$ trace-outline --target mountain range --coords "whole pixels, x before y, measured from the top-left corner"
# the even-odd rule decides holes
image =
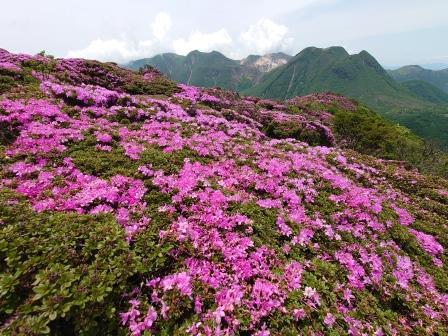
[[[169,53],[131,62],[125,66],[135,70],[145,66],[153,66],[174,80],[187,84],[205,87],[219,87],[236,91],[244,95],[285,100],[295,96],[318,92],[333,92],[354,98],[390,119],[406,126],[417,134],[442,146],[448,146],[448,117],[448,92],[444,91],[443,71],[423,70],[420,75],[405,76],[407,67],[387,72],[370,53],[366,51],[351,55],[342,47],[317,48],[309,47],[292,57],[282,53],[278,53],[261,56],[251,55],[242,60],[233,60],[216,51],[208,53],[194,51],[185,56]]]
[[[172,53],[165,53],[157,55],[153,57],[134,61],[125,66],[131,69],[136,70],[146,65],[153,66],[174,80],[185,84],[206,87],[219,87],[227,89],[231,89],[238,92],[248,89],[257,84],[263,75],[279,66],[286,64],[293,57],[282,53],[275,53],[262,56],[258,55],[250,55],[242,60],[233,60],[216,51],[205,53],[197,51],[192,51],[188,55],[183,56]]]

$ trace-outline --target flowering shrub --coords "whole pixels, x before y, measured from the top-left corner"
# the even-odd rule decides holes
[[[7,334],[144,334],[239,335],[349,334],[354,335],[443,334],[448,331],[447,180],[425,176],[404,166],[341,148],[341,133],[334,132],[334,115],[359,111],[357,104],[335,95],[312,95],[284,103],[254,98],[241,99],[232,93],[180,85],[176,90],[159,91],[163,96],[147,95],[164,79],[152,72],[133,73],[109,64],[79,60],[50,60],[42,56],[16,55],[1,51],[0,62],[12,63],[34,78],[0,95],[0,123],[2,130],[0,184],[0,285],[0,332]]]
[[[14,63],[6,62],[0,62],[0,67],[1,69],[9,71],[14,73],[15,72],[20,72],[21,70],[21,68],[15,64]]]

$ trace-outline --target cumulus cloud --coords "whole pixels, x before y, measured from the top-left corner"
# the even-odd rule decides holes
[[[204,33],[197,31],[191,33],[187,39],[181,38],[174,40],[172,45],[175,52],[179,54],[184,55],[193,50],[198,50],[206,52],[222,48],[231,44],[233,40],[228,33],[226,29],[221,29],[217,31],[210,33]]]
[[[149,39],[143,40],[137,40],[123,37],[107,39],[99,38],[92,41],[84,48],[69,51],[67,56],[117,62],[122,63],[141,58],[150,57],[157,53],[173,51],[184,56],[194,49],[206,52],[218,50],[233,58],[242,58],[251,53],[264,54],[268,52],[285,50],[292,40],[287,36],[288,28],[269,19],[263,18],[254,24],[249,26],[247,30],[240,33],[235,41],[225,28],[216,31],[205,33],[198,30],[192,32],[185,37],[178,37],[173,40],[167,36],[172,35],[171,30],[173,23],[170,16],[164,12],[159,12],[150,25]]]
[[[172,24],[172,22],[171,18],[168,14],[164,12],[161,12],[157,14],[155,19],[153,23],[151,24],[153,36],[158,40],[163,40],[171,28]]]
[[[292,42],[292,38],[287,38],[288,29],[285,25],[278,24],[271,20],[266,18],[262,18],[257,22],[249,27],[247,31],[241,33],[240,36],[241,41],[246,45],[246,48],[255,52],[261,54],[286,48]]]
[[[153,41],[149,40],[134,42],[130,42],[125,40],[115,39],[104,40],[102,39],[95,39],[86,47],[81,49],[69,51],[68,57],[94,59],[105,61],[109,61],[124,62],[133,59],[143,57],[153,52]]]
[[[93,59],[104,61],[115,61],[121,63],[140,58],[147,57],[163,50],[163,41],[170,30],[172,25],[171,17],[166,12],[159,12],[151,24],[152,34],[152,38],[151,39],[135,41],[124,38],[103,39],[99,38],[92,41],[84,48],[69,51],[67,56],[69,57]]]

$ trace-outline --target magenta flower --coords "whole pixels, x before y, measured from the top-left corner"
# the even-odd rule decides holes
[[[336,320],[332,313],[327,313],[324,319],[324,322],[327,327],[332,328],[333,324],[337,321]]]

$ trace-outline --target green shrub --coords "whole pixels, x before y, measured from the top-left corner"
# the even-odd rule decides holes
[[[308,129],[304,127],[297,122],[280,122],[272,121],[266,124],[265,124],[262,130],[267,136],[276,139],[280,139],[293,138],[307,143],[313,146],[318,145],[330,145],[329,140],[324,133],[322,129],[321,133],[317,130]]]
[[[107,178],[116,175],[122,175],[132,177],[138,176],[138,167],[150,163],[155,170],[162,170],[167,174],[177,173],[184,164],[184,160],[188,158],[193,162],[197,161],[204,164],[210,162],[209,158],[200,156],[193,150],[186,148],[171,152],[165,152],[160,148],[156,146],[147,146],[145,150],[141,153],[139,160],[134,160],[125,155],[124,150],[120,147],[113,145],[111,152],[97,150],[95,147],[96,143],[96,139],[91,135],[87,135],[84,141],[70,144],[66,152],[68,157],[71,157],[76,167],[84,173],[93,175],[98,177]]]
[[[239,213],[246,216],[252,220],[253,235],[252,238],[256,246],[266,245],[278,250],[282,247],[281,240],[281,236],[278,231],[276,223],[277,217],[277,211],[274,209],[263,208],[254,203],[250,202],[251,203],[239,204],[231,207],[231,211],[235,213]]]
[[[124,91],[130,94],[153,95],[163,95],[170,96],[175,93],[180,91],[175,82],[169,80],[165,78],[161,77],[162,78],[155,79],[149,82],[139,78],[134,78],[127,84],[123,86]]]
[[[95,216],[61,213],[35,213],[21,199],[16,204],[11,193],[0,192],[0,220],[2,224],[0,232],[0,321],[2,334],[26,335],[48,333],[63,335],[72,334],[117,334],[120,329],[117,317],[117,310],[124,308],[121,294],[129,290],[130,280],[137,272],[140,264],[139,259],[124,239],[124,232],[112,217],[107,215]]]
[[[0,94],[10,91],[15,85],[16,87],[16,83],[15,79],[11,76],[7,75],[5,75],[0,72]]]

